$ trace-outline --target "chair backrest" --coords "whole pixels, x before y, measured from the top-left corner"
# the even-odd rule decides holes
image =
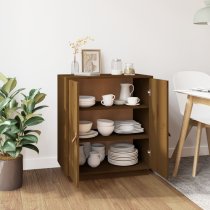
[[[202,72],[194,71],[183,71],[175,74],[173,78],[173,84],[175,89],[182,89],[201,88],[210,88],[210,76],[207,74]],[[182,115],[184,114],[185,104],[186,104],[187,96],[183,94],[176,93],[178,101],[180,111]],[[193,108],[194,113],[192,113],[196,116],[198,116],[202,114],[202,110],[196,108],[203,107],[203,105],[198,105],[198,106]],[[205,106],[205,108],[209,108],[207,107]]]

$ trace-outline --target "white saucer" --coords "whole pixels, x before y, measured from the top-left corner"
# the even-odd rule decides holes
[[[136,106],[141,104],[139,103],[135,104],[135,105],[127,103],[125,103],[126,105],[131,106]]]
[[[111,164],[119,166],[127,166],[134,165],[138,163],[138,159],[125,161],[125,160],[120,161],[116,161],[109,158],[108,157],[108,162]]]
[[[98,133],[99,132],[92,130],[86,133],[80,133],[79,138],[82,139],[88,138],[92,138],[98,135]]]
[[[115,101],[114,99],[114,104],[117,105],[124,105],[125,103],[125,101],[123,100],[116,99]]]

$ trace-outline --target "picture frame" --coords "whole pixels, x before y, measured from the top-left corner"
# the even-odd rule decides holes
[[[95,73],[100,74],[101,68],[101,60],[100,55],[101,57],[101,53],[99,49],[82,49],[82,73],[86,73],[95,74]]]

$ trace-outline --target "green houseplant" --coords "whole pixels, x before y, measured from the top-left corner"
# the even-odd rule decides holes
[[[0,190],[12,190],[18,188],[22,186],[22,157],[21,152],[24,147],[39,152],[39,150],[36,145],[38,141],[38,136],[42,133],[38,130],[32,128],[45,120],[38,111],[47,106],[38,104],[45,99],[46,94],[40,92],[40,89],[31,89],[27,95],[23,94],[24,87],[15,91],[15,89],[17,82],[15,78],[8,78],[0,73],[0,78],[2,85],[0,88],[0,165],[3,169],[0,173]]]

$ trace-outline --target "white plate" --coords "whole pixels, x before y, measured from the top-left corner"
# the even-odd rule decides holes
[[[128,151],[124,152],[125,151],[117,151],[115,150],[116,151],[110,150],[108,150],[108,155],[112,156],[121,157],[129,157],[138,155],[138,151],[135,147],[133,151],[126,152]]]
[[[141,129],[135,129],[131,131],[126,131],[118,129],[115,129],[114,132],[118,134],[129,134],[136,133],[140,133],[144,132],[144,128],[139,128]]]
[[[134,120],[124,120],[120,121],[115,121],[115,125],[142,125],[140,123]]]
[[[131,106],[135,106],[140,105],[140,103],[134,104],[125,103],[127,104],[125,105]]]
[[[112,161],[131,161],[139,159],[138,158],[138,156],[130,157],[114,157],[108,156],[108,159]]]
[[[90,134],[87,134],[85,136],[83,132],[83,135],[80,135],[79,136],[80,139],[91,138],[92,138],[98,135],[98,132],[93,130],[92,129]]]
[[[83,136],[90,135],[94,134],[96,132],[94,130],[90,130],[90,131],[83,133],[81,133],[80,131],[79,136]]]
[[[132,155],[126,155],[128,156],[124,155],[120,155],[122,156],[116,155],[117,156],[113,155],[110,155],[110,152],[108,155],[108,158],[113,159],[122,159],[120,158],[125,159],[134,159],[138,158],[138,154]]]
[[[134,152],[135,149],[133,144],[125,143],[118,143],[116,144],[112,144],[110,147],[110,151],[115,152]]]
[[[138,163],[138,159],[126,161],[118,161],[112,160],[108,158],[108,162],[111,164],[119,166],[127,166],[134,165]]]

